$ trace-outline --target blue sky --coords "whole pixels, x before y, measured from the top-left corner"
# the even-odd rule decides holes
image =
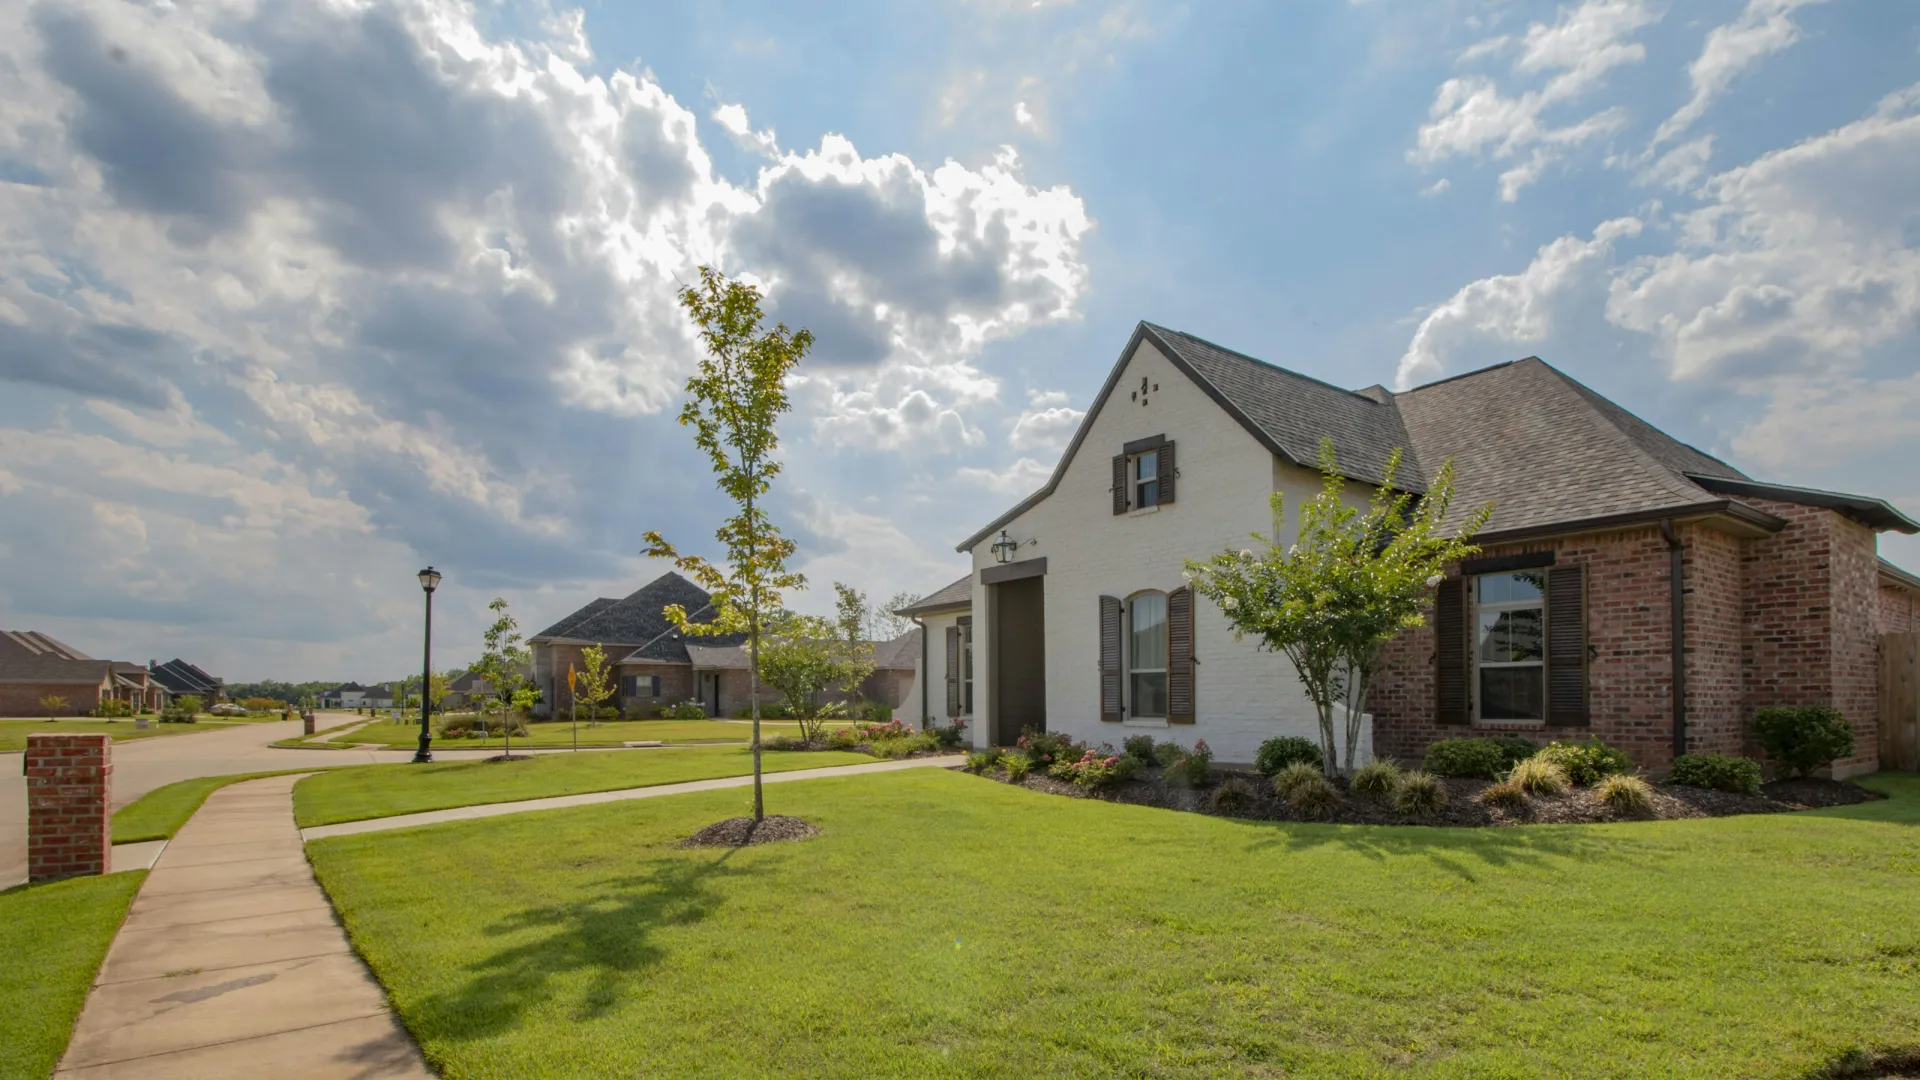
[[[778,505],[824,608],[835,578],[884,594],[935,589],[964,568],[952,544],[1038,484],[1139,318],[1167,324],[1342,385],[1406,385],[1534,353],[1756,477],[1876,494],[1920,512],[1920,18],[1908,5],[1840,0],[1270,3],[536,4],[377,0],[369,5],[89,1],[0,11],[0,626],[50,631],[99,656],[190,658],[228,677],[383,678],[412,665],[421,563],[447,571],[437,622],[446,664],[473,653],[485,601],[504,594],[531,631],[596,595],[621,595],[658,571],[634,554],[649,527],[697,548],[724,510],[672,412],[694,351],[670,294],[704,260],[765,281],[777,312],[820,335],[784,429],[790,464]],[[1920,569],[1920,543],[1883,536],[1883,554]]]

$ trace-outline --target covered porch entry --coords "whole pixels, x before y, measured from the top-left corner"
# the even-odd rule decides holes
[[[1046,731],[1045,580],[1046,558],[1037,558],[982,569],[981,580],[986,589],[990,647],[988,658],[992,700],[990,742],[995,745],[1013,745],[1026,727]]]

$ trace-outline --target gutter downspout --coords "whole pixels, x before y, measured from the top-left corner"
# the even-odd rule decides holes
[[[921,708],[920,727],[923,731],[930,729],[930,720],[928,700],[928,677],[929,651],[930,647],[928,630],[925,623],[918,617],[910,617],[910,621],[922,632],[922,649],[918,681],[920,685],[920,704]]]
[[[1672,668],[1673,755],[1677,758],[1687,752],[1687,691],[1685,657],[1685,586],[1683,557],[1684,549],[1671,518],[1660,521],[1660,532],[1667,545],[1670,557]]]

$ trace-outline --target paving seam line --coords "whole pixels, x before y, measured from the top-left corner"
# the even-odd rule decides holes
[[[357,1022],[376,1017],[397,1018],[391,1008],[384,1008],[374,1012],[332,1020],[321,1023],[294,1027],[230,1039],[225,1039],[183,1048],[89,1063],[85,1065],[58,1069],[52,1080],[59,1080],[59,1077],[131,1062],[198,1052],[210,1047],[231,1045],[275,1037],[292,1033]]]
[[[350,943],[348,949],[344,951],[336,949],[323,952],[276,958],[271,963],[293,962],[350,954],[352,951]],[[94,986],[118,986],[127,984],[173,978],[173,975],[163,974],[106,980],[96,980]],[[245,962],[210,966],[202,966],[193,970],[195,974],[214,973],[248,967],[256,967],[261,965],[261,961],[249,960]],[[132,933],[150,933],[154,930],[134,931]],[[289,1030],[305,1030],[303,1027]],[[323,1025],[307,1025],[311,1026],[325,1026]],[[244,1041],[242,1040],[226,1040],[230,1041]]]

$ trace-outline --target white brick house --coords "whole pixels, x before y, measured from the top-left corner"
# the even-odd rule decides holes
[[[1028,723],[1099,745],[1144,732],[1185,743],[1204,738],[1223,761],[1250,762],[1260,741],[1282,734],[1318,738],[1315,714],[1285,658],[1234,639],[1220,611],[1183,590],[1183,561],[1246,545],[1250,534],[1272,532],[1269,497],[1278,490],[1293,509],[1319,489],[1317,473],[1276,455],[1168,356],[1170,331],[1141,324],[1045,488],[958,546],[973,562],[967,607],[928,615],[929,695],[935,718],[954,715],[947,685],[948,626],[969,617],[973,666],[971,733],[976,746],[1009,744]],[[1191,666],[1186,665],[1179,621],[1182,596],[1192,613]],[[1119,468],[1127,469],[1124,513],[1114,491]],[[1103,629],[1109,654],[1102,669]],[[1176,625],[1169,634],[1169,600]]]

